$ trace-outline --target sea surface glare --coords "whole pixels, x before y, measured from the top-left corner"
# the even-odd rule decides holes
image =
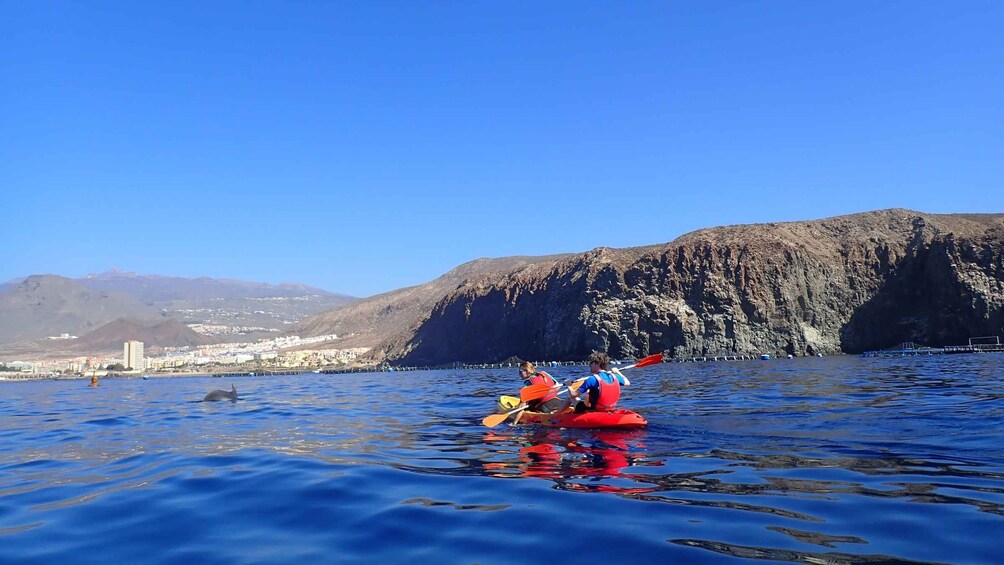
[[[494,411],[498,396],[518,390],[517,370],[465,370],[231,378],[103,379],[96,389],[81,381],[0,382],[0,563],[539,563],[852,562],[894,561],[1004,563],[1004,353],[886,359],[843,357],[663,365],[632,369],[620,405],[645,415],[651,426],[637,431],[557,430],[504,424],[488,430],[480,420]],[[233,382],[243,400],[236,402],[199,402],[210,389],[229,389]],[[582,366],[553,368],[559,380],[587,375]]]

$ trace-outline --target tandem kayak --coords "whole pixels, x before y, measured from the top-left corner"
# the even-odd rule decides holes
[[[576,428],[637,428],[646,426],[648,422],[640,415],[632,411],[624,409],[618,409],[610,412],[590,412],[580,413],[568,412],[560,414],[551,414],[534,412],[527,410],[523,411],[519,423],[536,424],[549,427]],[[502,396],[499,401],[499,411],[506,412],[512,410],[520,404],[520,398],[512,396]]]

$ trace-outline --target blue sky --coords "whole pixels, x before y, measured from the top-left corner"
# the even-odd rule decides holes
[[[150,274],[299,282],[361,297],[424,282],[474,258],[549,254],[662,243],[701,227],[820,218],[897,206],[931,213],[1004,212],[1004,3],[996,2],[268,2],[0,2],[0,249],[0,281],[37,272],[79,276],[115,268]]]

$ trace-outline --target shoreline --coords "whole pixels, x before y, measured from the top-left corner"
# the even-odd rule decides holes
[[[144,380],[170,378],[176,377],[183,378],[193,377],[232,378],[245,378],[274,377],[296,375],[315,372],[311,370],[300,370],[294,371],[290,370],[275,374],[252,372],[230,373],[184,372],[170,373],[125,374],[97,375],[98,380],[113,379],[139,379]],[[62,375],[22,375],[11,378],[5,375],[0,375],[0,382],[16,382],[50,380],[68,381],[81,380],[90,380],[94,375],[74,375],[70,376]]]

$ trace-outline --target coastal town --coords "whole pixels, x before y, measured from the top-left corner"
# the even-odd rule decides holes
[[[255,370],[310,370],[347,367],[360,355],[366,352],[368,348],[337,348],[338,335],[330,334],[315,337],[283,336],[247,342],[178,347],[165,347],[155,355],[145,355],[143,342],[135,340],[123,342],[122,355],[112,354],[58,358],[0,360],[0,380],[20,380],[54,378],[83,378],[113,374],[130,375],[177,375],[208,374]],[[58,339],[73,340],[73,336],[61,335]]]

